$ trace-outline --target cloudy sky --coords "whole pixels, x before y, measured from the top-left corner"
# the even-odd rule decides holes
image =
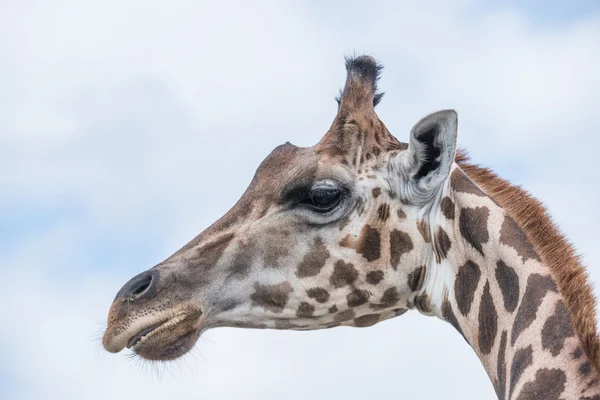
[[[596,0],[490,2],[481,0],[403,2],[289,1],[218,2],[182,1],[163,2],[106,0],[96,2],[4,0],[0,8],[0,281],[0,397],[6,399],[352,399],[374,398],[471,399],[494,398],[492,386],[471,349],[448,324],[413,312],[367,329],[343,328],[314,332],[287,332],[217,329],[207,332],[188,358],[165,366],[142,364],[126,355],[104,353],[99,340],[113,295],[128,278],[158,263],[228,210],[243,192],[260,161],[277,145],[287,141],[302,146],[314,145],[326,131],[336,112],[334,97],[345,78],[343,55],[368,52],[386,65],[380,87],[387,93],[377,112],[397,138],[405,141],[412,125],[425,114],[445,107],[459,110],[460,142],[477,160],[541,197],[589,266],[590,278],[600,288],[599,208],[600,132],[600,7]]]

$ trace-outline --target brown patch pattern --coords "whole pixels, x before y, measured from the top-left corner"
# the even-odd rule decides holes
[[[480,267],[474,262],[469,260],[464,265],[459,268],[454,285],[454,289],[457,305],[460,312],[465,316],[470,312],[474,297],[481,275]]]
[[[545,350],[549,350],[553,356],[557,356],[563,348],[566,339],[574,335],[574,333],[569,314],[562,301],[558,301],[553,315],[548,318],[545,323],[542,330],[542,346]]]
[[[355,314],[354,310],[350,309],[339,313],[334,316],[334,320],[337,322],[343,322],[348,321],[354,319],[355,315]]]
[[[435,242],[436,258],[439,264],[441,260],[446,258],[452,244],[447,234],[441,227],[437,227],[435,234]]]
[[[353,284],[357,280],[358,276],[358,272],[351,263],[346,263],[342,260],[339,260],[335,263],[333,272],[330,278],[330,282],[333,286],[337,288]]]
[[[372,304],[370,308],[376,309],[380,309],[389,308],[395,305],[400,300],[398,292],[396,287],[390,287],[384,292],[380,300],[380,304]]]
[[[328,301],[330,297],[330,295],[328,291],[322,288],[316,287],[307,290],[307,294],[309,298],[313,298],[314,299],[319,303],[324,303]]]
[[[347,295],[347,303],[349,307],[356,307],[365,304],[368,300],[370,296],[370,293],[366,291],[358,289],[355,289]]]
[[[321,270],[330,256],[330,254],[323,242],[321,238],[316,238],[314,245],[304,256],[298,267],[295,275],[301,278],[316,276]]]
[[[464,337],[464,334],[456,317],[453,311],[450,303],[446,297],[443,302],[441,307],[442,315],[443,319],[449,323]]]
[[[405,212],[401,208],[397,210],[397,215],[400,220],[402,220],[406,218],[407,217]]]
[[[380,234],[378,230],[366,224],[361,231],[361,233],[356,251],[364,257],[368,261],[373,261],[379,259],[381,254]]]
[[[465,193],[472,194],[483,197],[485,196],[485,193],[464,173],[459,169],[455,169],[451,176],[451,186],[455,191]]]
[[[566,379],[566,375],[561,369],[541,369],[536,372],[535,380],[524,385],[522,390],[516,400],[538,400],[542,399],[547,400],[559,400],[561,395],[565,388]]]
[[[426,243],[430,243],[431,241],[431,235],[429,222],[426,220],[418,220],[416,223],[418,231],[419,231],[423,239]]]
[[[485,355],[489,354],[494,345],[498,327],[498,316],[494,305],[492,296],[491,295],[489,282],[486,282],[481,299],[478,317],[479,323],[479,331],[478,338],[480,351]]]
[[[377,314],[367,314],[361,316],[354,319],[354,325],[357,327],[366,327],[371,326],[378,322],[381,315]]]
[[[375,270],[373,271],[369,271],[366,275],[366,279],[369,284],[376,285],[384,278],[384,271],[379,270]]]
[[[390,262],[393,269],[396,271],[402,255],[409,252],[413,249],[413,244],[412,240],[408,234],[404,232],[395,229],[390,232]]]
[[[511,344],[514,345],[521,332],[529,327],[536,317],[537,311],[541,304],[547,292],[551,291],[556,292],[556,286],[551,277],[538,274],[532,274],[528,278],[524,296],[514,321],[511,337]]]
[[[441,205],[441,209],[444,216],[449,220],[453,220],[455,217],[455,206],[453,201],[447,196],[445,196],[442,200]]]
[[[499,399],[505,399],[506,389],[506,358],[507,332],[503,330],[501,337],[500,344],[498,352],[497,361],[497,380],[495,386],[496,392]]]
[[[495,276],[501,290],[506,311],[512,312],[516,309],[519,299],[520,289],[518,276],[514,269],[505,264],[502,260],[497,261],[497,266],[495,270]]]
[[[528,238],[524,230],[520,228],[514,220],[509,216],[505,216],[505,218],[500,231],[500,242],[515,249],[524,262],[530,259],[540,261],[539,257]]]
[[[378,219],[383,222],[387,221],[390,215],[390,208],[389,204],[385,203],[379,206],[377,211],[378,215]]]
[[[526,369],[528,367],[532,364],[533,360],[533,352],[531,344],[529,347],[519,349],[515,353],[511,364],[510,375],[510,383],[509,398],[511,398],[514,390],[520,378]]]
[[[309,318],[313,317],[313,314],[315,310],[314,306],[306,302],[302,302],[299,306],[296,313],[297,317],[302,318]]]
[[[377,187],[375,188],[373,188],[372,191],[373,198],[378,198],[381,193],[381,188]]]
[[[413,292],[421,289],[424,279],[425,275],[425,268],[424,266],[420,266],[413,271],[408,275],[407,283],[409,287]]]
[[[473,246],[480,254],[484,255],[483,250],[483,244],[487,243],[489,239],[488,225],[489,209],[486,207],[478,207],[474,208],[463,208],[460,212],[459,223],[460,231],[465,240]]]
[[[288,281],[273,285],[262,285],[257,282],[254,286],[255,292],[250,296],[253,307],[261,307],[268,311],[276,313],[281,313],[285,307],[288,301],[290,293],[294,290]]]

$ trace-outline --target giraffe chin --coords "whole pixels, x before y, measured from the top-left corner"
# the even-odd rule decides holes
[[[200,336],[202,329],[198,327],[196,318],[175,318],[156,327],[141,332],[131,338],[129,347],[138,355],[143,359],[155,361],[164,361],[173,360],[182,356],[186,353],[191,350]]]

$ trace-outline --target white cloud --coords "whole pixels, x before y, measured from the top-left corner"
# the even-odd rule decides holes
[[[446,323],[413,314],[366,329],[344,329],[306,333],[219,329],[208,333],[198,347],[204,358],[190,361],[191,371],[164,376],[159,382],[132,365],[123,357],[106,354],[90,339],[100,330],[110,301],[121,284],[136,272],[147,255],[135,254],[104,270],[97,265],[85,265],[86,252],[101,235],[128,246],[152,238],[161,247],[153,250],[158,262],[225,212],[241,194],[259,162],[274,146],[288,140],[299,145],[313,145],[327,129],[336,110],[333,98],[344,79],[342,55],[356,49],[371,52],[386,65],[381,86],[388,93],[379,107],[380,116],[401,141],[418,118],[435,109],[455,106],[460,112],[461,142],[479,160],[524,184],[543,199],[591,266],[600,265],[600,254],[595,245],[599,192],[592,184],[600,167],[594,153],[600,124],[595,114],[600,103],[600,14],[554,27],[539,28],[516,8],[485,12],[485,3],[474,1],[449,4],[358,4],[331,9],[311,3],[227,3],[171,2],[168,7],[159,3],[106,1],[95,5],[65,0],[61,3],[15,2],[0,15],[0,108],[0,203],[10,210],[72,203],[77,215],[28,235],[0,256],[0,277],[11,286],[0,292],[1,341],[10,347],[4,362],[22,385],[17,392],[25,398],[223,398],[351,398],[372,397],[373,392],[401,397],[444,398],[482,398],[492,396],[492,387],[472,351]],[[600,282],[600,271],[590,267],[593,282]]]

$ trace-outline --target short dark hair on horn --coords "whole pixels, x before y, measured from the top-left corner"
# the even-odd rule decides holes
[[[383,66],[377,63],[377,62],[372,56],[366,55],[357,56],[353,55],[351,56],[345,56],[345,62],[347,73],[355,75],[362,80],[370,81],[374,92],[373,102],[373,106],[378,105],[384,95],[384,92],[378,92],[377,84],[380,77]],[[339,93],[335,99],[338,104],[338,108],[341,104],[343,90],[340,89]]]

